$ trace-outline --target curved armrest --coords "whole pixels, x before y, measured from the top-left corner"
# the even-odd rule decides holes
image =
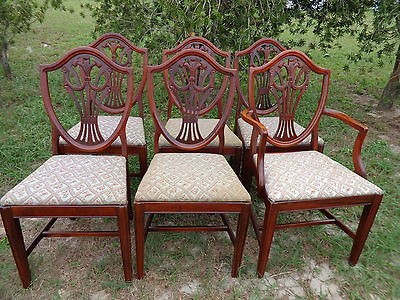
[[[252,116],[255,113],[251,110],[246,109],[241,112],[242,119],[251,125],[261,134],[263,133],[267,134],[267,130],[265,126],[261,123],[254,119]]]
[[[361,150],[366,136],[368,131],[368,127],[352,118],[346,114],[342,112],[332,109],[325,108],[322,113],[325,115],[338,119],[342,121],[357,130],[358,130],[358,134],[353,146],[352,156],[355,172],[361,176],[365,178],[367,177],[365,167],[361,157]]]
[[[242,119],[246,122],[253,126],[253,129],[251,139],[251,160],[253,160],[253,155],[258,151],[256,167],[257,171],[257,189],[259,193],[265,193],[264,161],[264,157],[266,145],[268,134],[267,128],[261,123],[253,118],[253,116],[255,113],[254,111],[246,109],[241,112]],[[257,147],[257,143],[258,135],[261,135],[259,147]]]

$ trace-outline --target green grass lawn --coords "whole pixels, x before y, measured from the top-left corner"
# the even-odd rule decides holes
[[[350,36],[342,39],[343,48],[323,55],[317,51],[311,52],[312,58],[320,65],[333,71],[328,106],[345,112],[369,126],[370,130],[363,153],[370,180],[385,190],[384,199],[358,265],[352,268],[346,263],[351,247],[351,240],[334,227],[321,227],[282,231],[276,234],[265,278],[256,278],[257,244],[250,229],[239,279],[230,279],[231,246],[226,235],[178,234],[151,234],[146,244],[146,279],[128,284],[124,283],[118,241],[111,239],[88,239],[44,240],[30,258],[33,282],[29,290],[22,289],[14,262],[6,238],[0,231],[0,298],[77,299],[103,296],[118,299],[131,298],[200,299],[209,298],[250,299],[281,298],[332,298],[335,290],[343,299],[400,299],[400,191],[399,116],[374,112],[374,106],[392,68],[392,57],[387,57],[382,67],[368,61],[355,65],[350,63],[350,71],[344,72],[346,52],[354,49],[354,41]],[[15,80],[8,81],[0,74],[0,197],[50,156],[50,126],[40,98],[38,65],[55,61],[70,49],[91,42],[94,25],[91,17],[81,18],[78,13],[81,0],[68,0],[66,4],[75,8],[75,14],[51,11],[43,24],[35,25],[32,32],[18,35],[9,53]],[[351,168],[352,130],[339,122],[325,117],[321,123],[321,134],[328,145],[324,151]],[[104,228],[115,226],[113,222],[82,220],[72,223],[67,220],[58,226],[91,226]],[[43,222],[27,220],[22,224],[29,241]],[[152,126],[146,103],[146,139],[152,144]],[[340,213],[345,220],[354,220],[360,213],[360,209],[350,209]],[[315,287],[315,282],[326,276],[319,294]],[[263,207],[253,192],[255,206]],[[290,36],[283,34],[280,39],[284,43]],[[295,287],[302,290],[293,294]],[[138,186],[136,181],[131,188]]]

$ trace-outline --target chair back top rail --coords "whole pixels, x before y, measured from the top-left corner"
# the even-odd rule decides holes
[[[214,45],[211,41],[203,37],[197,36],[191,36],[186,39],[180,43],[176,47],[169,49],[164,49],[163,51],[162,60],[163,62],[167,60],[172,56],[185,49],[197,49],[206,52],[215,59],[219,56],[225,59],[225,65],[228,69],[230,66],[230,61],[231,53],[220,49]]]

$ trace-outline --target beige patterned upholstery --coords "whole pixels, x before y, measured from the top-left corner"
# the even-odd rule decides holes
[[[224,128],[225,146],[228,147],[236,147],[241,148],[242,144],[241,140],[231,131],[226,124]],[[214,129],[216,125],[219,120],[217,119],[199,119],[199,125],[200,131],[203,137],[205,137]],[[173,118],[168,120],[166,124],[166,128],[171,135],[175,137],[177,136],[179,132],[181,127],[182,119],[177,118]],[[160,136],[159,145],[161,147],[171,146],[166,139],[162,136]],[[218,147],[219,143],[218,137],[212,141],[207,147]]]
[[[265,188],[270,200],[276,202],[282,201],[338,198],[352,196],[383,194],[383,191],[375,185],[322,153],[315,151],[300,151],[302,152],[278,153],[273,153],[265,154],[264,168],[265,178]],[[257,160],[257,155],[254,155],[253,159]]]
[[[250,147],[251,137],[253,127],[242,119],[240,118],[238,121],[238,126],[239,130],[244,142],[245,147],[248,148]],[[262,124],[267,128],[269,134],[273,135],[277,131],[279,121],[279,117],[260,117],[259,119]],[[296,133],[301,133],[305,128],[300,125],[296,123],[294,124]],[[299,145],[306,145],[311,143],[311,135],[302,141]],[[318,137],[318,144],[322,146],[324,142],[322,138]],[[259,144],[259,138],[258,141]]]
[[[224,156],[218,154],[198,153],[159,153],[154,156],[149,167],[138,188],[135,198],[135,202],[146,201],[200,201],[204,202],[221,201],[250,201],[250,196],[226,160]]]
[[[143,122],[142,118],[138,117],[129,117],[127,123],[126,128],[127,142],[128,146],[131,145],[139,146],[140,145],[146,145],[144,129]],[[107,139],[115,130],[119,122],[120,116],[99,116],[98,120],[99,124],[100,131],[104,139]],[[80,122],[67,131],[72,137],[76,137],[78,135],[80,128]],[[122,141],[118,138],[111,144],[115,146],[120,146]],[[62,144],[67,144],[61,137],[60,142]]]
[[[117,156],[73,155],[60,155],[53,156],[46,161],[36,170],[2,197],[0,201],[0,205],[94,205],[123,204],[127,204],[126,173],[126,158]]]

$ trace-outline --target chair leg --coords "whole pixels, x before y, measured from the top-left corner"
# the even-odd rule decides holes
[[[249,221],[250,209],[250,205],[244,205],[239,215],[238,222],[237,232],[235,241],[234,246],[234,251],[232,267],[231,276],[233,277],[237,277],[240,264],[241,264],[243,253],[248,226]]]
[[[122,256],[125,281],[131,282],[133,278],[132,271],[132,267],[131,244],[131,239],[129,223],[128,214],[128,209],[125,207],[120,207],[118,214],[118,221],[119,235],[121,251]]]
[[[140,149],[139,154],[140,173],[140,177],[143,177],[147,170],[147,150],[145,145],[144,147]]]
[[[144,213],[142,209],[141,205],[135,205],[134,213],[135,217],[134,219],[135,229],[135,233],[136,255],[136,262],[137,274],[137,278],[140,279],[144,277],[144,244],[145,240],[144,229]]]
[[[242,156],[243,152],[242,148],[238,148],[237,150],[236,148],[234,155],[232,159],[232,167],[235,172],[239,177],[240,174],[241,164],[242,160]]]
[[[221,213],[219,214],[221,218],[223,223],[227,228],[227,232],[233,244],[235,243],[235,237],[236,239],[234,232],[232,231],[228,217],[227,218],[226,214]]]
[[[127,190],[128,208],[128,214],[129,220],[132,220],[133,218],[133,209],[131,195],[130,177],[131,176],[127,176]]]
[[[152,223],[154,216],[154,214],[148,214],[147,221],[146,219],[144,230],[144,241],[146,241],[149,230],[148,230]]]
[[[0,210],[3,221],[4,226],[17,268],[24,288],[28,288],[31,282],[31,276],[28,262],[28,258],[24,242],[21,228],[19,219],[13,217],[12,213],[10,208],[5,207]]]
[[[260,248],[261,246],[261,238],[260,231],[257,220],[257,215],[255,211],[253,204],[251,207],[251,214],[250,216],[252,225],[255,232],[256,238],[258,242]]]
[[[266,206],[265,214],[264,218],[262,235],[261,240],[261,245],[259,251],[259,255],[257,269],[258,277],[263,277],[265,272],[266,267],[270,251],[276,224],[278,214],[278,210],[274,209],[274,205],[267,203]]]
[[[382,198],[381,194],[375,201],[372,205],[366,205],[363,210],[355,237],[353,243],[352,249],[349,258],[349,264],[353,266],[357,264],[359,257],[360,256],[372,225],[374,220]]]
[[[252,160],[250,149],[246,149],[245,148],[242,162],[241,175],[241,179],[242,183],[247,190],[250,190],[252,181],[252,169],[251,167],[252,163],[251,158]]]

